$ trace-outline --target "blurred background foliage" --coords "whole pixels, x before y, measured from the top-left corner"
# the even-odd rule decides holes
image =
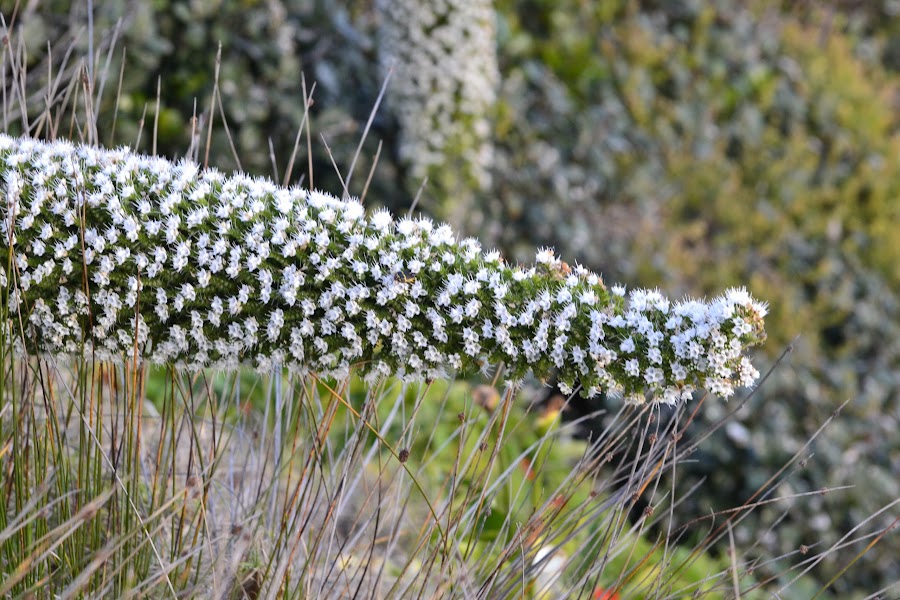
[[[536,245],[555,246],[565,258],[599,270],[611,281],[664,288],[671,296],[711,294],[729,285],[745,285],[770,304],[768,359],[771,363],[789,344],[793,351],[732,424],[704,445],[696,460],[678,471],[685,490],[702,476],[707,480],[686,502],[688,516],[738,505],[794,454],[845,399],[851,403],[803,455],[809,459],[777,496],[848,484],[855,488],[766,506],[744,521],[736,535],[759,540],[761,557],[794,552],[802,545],[830,544],[900,494],[900,234],[900,2],[896,0],[797,2],[767,0],[496,0],[499,80],[494,115],[492,184],[466,222],[467,231],[519,261],[531,261]],[[236,145],[236,161],[216,108],[209,163],[226,170],[237,168],[269,175],[282,179],[304,114],[301,75],[313,86],[311,177],[304,138],[290,180],[338,193],[343,188],[327,149],[345,177],[381,86],[377,12],[370,0],[110,1],[94,3],[94,44],[89,46],[87,4],[55,1],[19,3],[1,1],[7,23],[24,30],[31,71],[78,73],[76,58],[95,50],[94,79],[107,75],[99,119],[116,144],[135,144],[143,120],[140,148],[149,152],[157,116],[158,153],[183,157],[209,121],[218,42],[222,44],[219,84],[225,117]],[[381,141],[382,145],[365,203],[407,211],[418,188],[398,153],[399,121],[387,98],[376,114],[348,189],[360,195]],[[837,595],[890,584],[900,539],[890,535],[834,585]],[[425,188],[419,208],[442,217],[454,199],[438,197],[446,184]],[[816,572],[831,577],[856,553],[832,552]],[[710,401],[699,417],[708,424],[730,408]],[[114,102],[124,48],[126,55],[119,109]],[[895,509],[869,523],[870,530],[891,523]],[[42,107],[41,86],[28,90]],[[784,517],[771,532],[758,526]],[[155,113],[158,81],[161,86],[159,115]]]

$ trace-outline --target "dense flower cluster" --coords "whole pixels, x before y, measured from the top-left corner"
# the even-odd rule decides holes
[[[474,371],[502,362],[514,380],[531,371],[541,377],[556,368],[564,385],[623,392],[633,402],[642,402],[646,395],[672,403],[700,386],[727,398],[736,385],[750,386],[759,375],[742,352],[762,340],[765,308],[740,289],[709,302],[687,301],[672,304],[656,291],[608,289],[597,274],[561,262],[551,250],[540,250],[532,268],[506,265],[496,250],[484,253],[476,239],[457,241],[450,227],[423,218],[394,220],[384,209],[367,216],[361,204],[240,174],[230,176],[192,164],[59,142],[49,143],[0,135],[2,268],[0,280],[8,307],[7,332],[20,352],[77,353],[105,360],[121,360],[136,351],[145,359],[192,368],[229,367],[252,361],[262,370],[278,365],[342,376],[354,367],[366,375],[435,378]]]
[[[492,161],[491,128],[486,116],[496,101],[499,73],[497,64],[495,16],[491,0],[378,0],[379,30],[379,55],[384,68],[395,68],[389,91],[392,107],[399,120],[402,133],[399,151],[401,159],[409,164],[414,178],[420,181],[433,168],[446,164],[448,152],[462,153],[470,175],[481,188],[489,186]]]

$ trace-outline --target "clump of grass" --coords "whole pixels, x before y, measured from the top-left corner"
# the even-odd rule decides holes
[[[65,597],[150,595],[185,597],[524,597],[590,597],[599,588],[624,597],[725,597],[740,589],[746,597],[787,581],[776,565],[757,565],[736,550],[729,560],[712,558],[706,551],[773,489],[771,482],[746,506],[722,513],[694,548],[678,545],[686,535],[706,529],[709,518],[701,516],[687,528],[671,525],[680,498],[660,488],[661,475],[676,469],[700,440],[678,439],[696,407],[683,404],[668,414],[650,406],[621,406],[591,443],[574,439],[558,413],[536,413],[512,393],[455,383],[409,384],[387,378],[371,385],[357,378],[325,381],[312,374],[185,371],[36,358],[7,360],[3,382],[3,442],[9,448],[0,543],[0,564],[8,565],[2,591],[18,596],[44,588]],[[634,522],[628,515],[641,498],[651,506]],[[807,561],[829,549],[808,549]]]

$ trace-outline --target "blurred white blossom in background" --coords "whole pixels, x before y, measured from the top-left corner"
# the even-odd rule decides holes
[[[379,34],[379,57],[385,73],[393,67],[388,93],[390,105],[400,125],[399,159],[409,166],[411,176],[417,186],[427,175],[432,183],[429,187],[446,198],[438,212],[455,226],[461,225],[472,203],[466,190],[485,190],[490,186],[493,161],[492,128],[490,116],[496,101],[499,76],[496,45],[496,17],[491,0],[378,0]]]

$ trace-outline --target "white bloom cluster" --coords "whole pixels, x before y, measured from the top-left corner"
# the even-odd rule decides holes
[[[742,352],[762,340],[765,308],[742,290],[733,290],[709,303],[688,301],[672,304],[656,291],[607,289],[597,275],[582,267],[569,268],[549,250],[540,250],[533,268],[507,266],[497,252],[483,252],[477,239],[457,240],[450,227],[422,218],[396,220],[383,209],[367,215],[360,203],[297,188],[283,189],[267,180],[200,169],[196,164],[58,142],[48,143],[0,135],[1,194],[0,211],[1,292],[9,310],[4,331],[19,352],[74,353],[117,362],[135,352],[144,359],[192,368],[231,367],[251,361],[265,371],[277,365],[342,377],[352,368],[372,377],[436,378],[473,372],[503,361],[514,381],[531,371],[541,378],[556,368],[563,385],[622,392],[630,401],[642,402],[647,394],[660,401],[674,402],[701,385],[722,396],[731,396],[735,385],[750,386],[759,375]]]
[[[384,69],[395,68],[388,93],[402,132],[399,150],[400,159],[410,165],[413,178],[420,181],[434,168],[447,164],[447,152],[461,153],[467,171],[482,190],[488,188],[493,160],[490,124],[487,117],[496,100],[499,75],[496,54],[496,19],[491,0],[378,0],[379,30],[379,54]]]

